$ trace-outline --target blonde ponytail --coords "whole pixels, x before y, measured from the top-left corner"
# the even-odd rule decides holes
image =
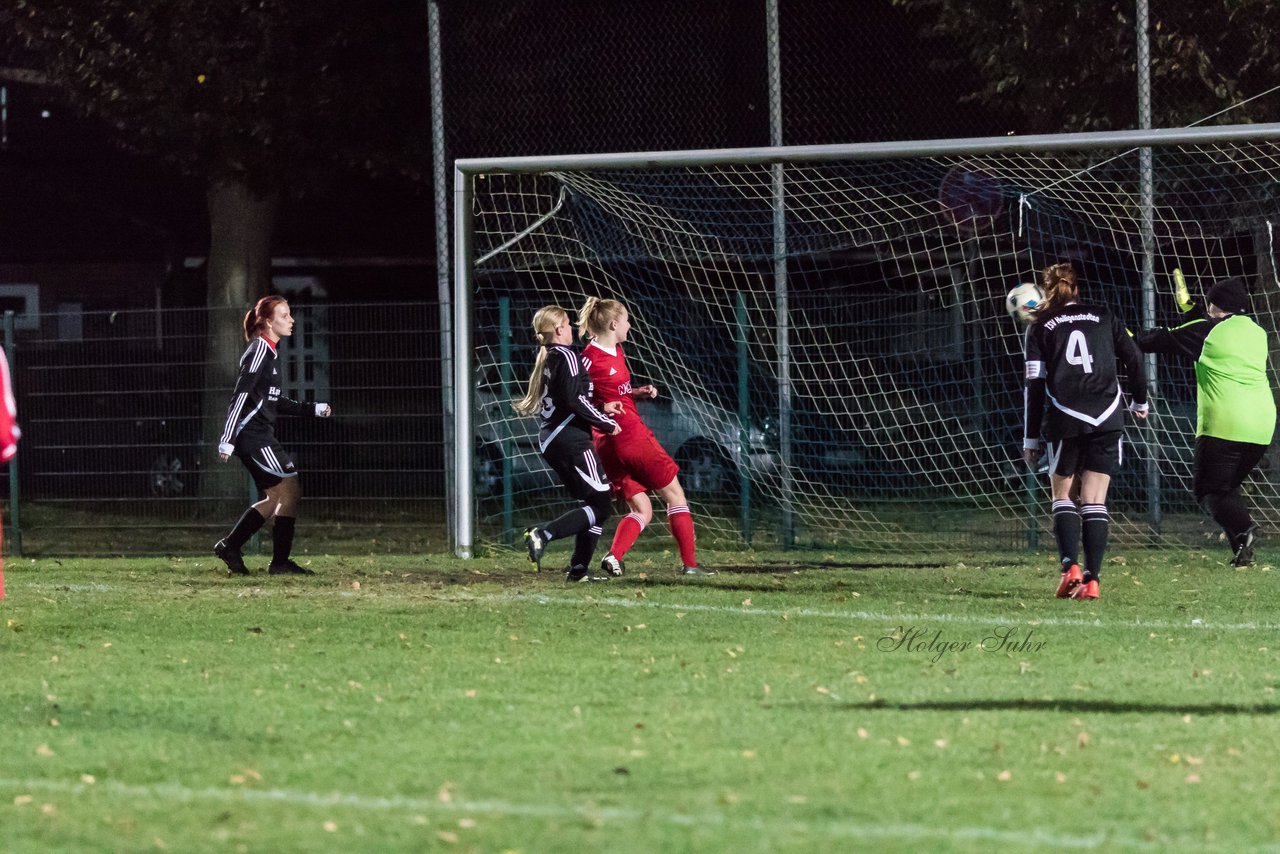
[[[548,347],[552,342],[557,324],[568,321],[567,312],[558,306],[548,304],[535,313],[532,324],[539,348],[524,397],[513,401],[513,410],[519,415],[526,417],[533,416],[541,409],[544,386],[544,374],[548,353]]]
[[[607,332],[610,323],[622,315],[625,311],[625,307],[620,301],[592,296],[587,298],[579,311],[578,333],[580,338],[595,338]]]

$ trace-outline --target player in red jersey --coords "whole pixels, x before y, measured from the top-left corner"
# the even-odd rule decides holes
[[[648,491],[656,491],[667,506],[668,525],[680,551],[683,575],[712,575],[697,564],[693,521],[678,475],[678,466],[641,419],[635,401],[657,398],[659,391],[653,384],[634,387],[621,345],[627,340],[630,324],[626,307],[618,301],[589,297],[579,312],[578,330],[581,337],[591,339],[581,354],[594,388],[594,402],[598,408],[610,412],[622,431],[613,437],[596,431],[592,439],[615,493],[626,501],[631,512],[619,523],[609,552],[602,561],[604,571],[613,576],[623,575],[623,558],[652,517],[653,510]]]
[[[7,356],[0,348],[0,462],[9,462],[17,453],[17,443],[21,435],[16,418],[16,405],[10,377]],[[0,599],[4,599],[3,565],[0,561]]]

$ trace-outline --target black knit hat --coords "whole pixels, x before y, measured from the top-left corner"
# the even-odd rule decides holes
[[[1210,289],[1207,296],[1209,302],[1225,312],[1232,313],[1243,313],[1249,310],[1248,290],[1244,280],[1238,277],[1234,277],[1216,282]]]

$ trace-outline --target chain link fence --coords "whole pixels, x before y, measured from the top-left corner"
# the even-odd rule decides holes
[[[232,389],[208,387],[206,352],[207,309],[162,309],[37,315],[30,329],[14,330],[10,357],[23,435],[5,531],[8,550],[31,554],[205,554],[253,498],[252,485],[240,462],[221,463],[215,452],[222,420],[201,413],[226,409]],[[442,548],[443,470],[438,310],[430,303],[322,304],[291,300],[296,330],[279,348],[287,396],[331,402],[335,414],[329,419],[280,418],[277,431],[283,445],[297,457],[304,492],[298,541],[300,553],[414,552]]]

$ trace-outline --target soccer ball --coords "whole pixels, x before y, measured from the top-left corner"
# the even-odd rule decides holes
[[[1039,286],[1031,281],[1016,286],[1006,295],[1005,306],[1007,311],[1014,320],[1022,324],[1028,324],[1034,320],[1034,313],[1044,301],[1044,296]]]

